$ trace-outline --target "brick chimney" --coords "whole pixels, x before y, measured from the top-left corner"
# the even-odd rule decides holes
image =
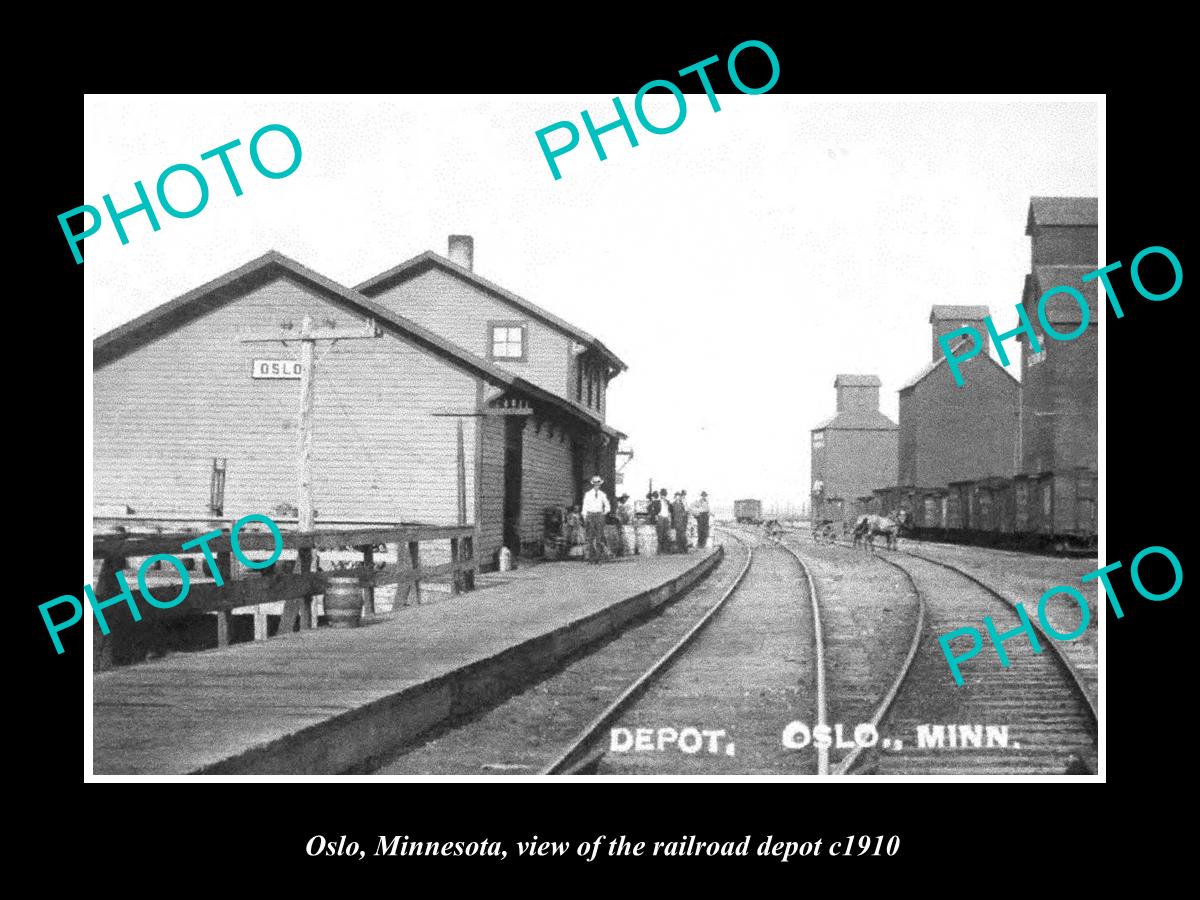
[[[989,308],[985,306],[945,305],[936,305],[932,307],[929,321],[932,327],[932,359],[936,361],[944,356],[944,352],[939,343],[940,337],[965,326],[973,327],[979,332],[982,343],[982,356],[989,352],[989,334],[983,320],[989,315]]]
[[[876,375],[838,374],[834,383],[837,393],[837,412],[856,411],[877,412],[879,408],[879,389],[882,383]]]
[[[448,241],[448,259],[468,270],[473,272],[473,237],[469,235],[450,235]]]

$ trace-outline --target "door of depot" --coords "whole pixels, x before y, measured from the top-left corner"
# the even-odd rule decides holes
[[[505,417],[503,543],[514,555],[519,553],[521,540],[520,536],[522,477],[523,459],[522,455],[524,418],[515,417]]]

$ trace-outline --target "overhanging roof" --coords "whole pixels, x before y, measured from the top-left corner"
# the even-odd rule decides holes
[[[899,389],[900,393],[910,390],[925,379],[946,362],[946,354],[941,354],[935,359],[928,363]],[[1004,367],[991,357],[989,353],[981,351],[978,355],[964,362],[960,362],[960,366],[970,365],[970,363],[984,358],[1003,373],[1015,384],[1019,384],[1018,380]],[[951,352],[956,354],[967,345],[970,337],[965,335],[951,345]]]
[[[878,376],[872,375],[840,374],[835,377],[834,387],[849,386],[872,386],[876,387],[881,386],[881,381]]]
[[[1032,197],[1029,209],[1026,234],[1031,234],[1034,227],[1055,226],[1095,227],[1098,223],[1098,199],[1094,197]]]
[[[432,251],[426,251],[357,285],[354,289],[370,297],[410,279],[434,267],[440,268],[475,285],[488,293],[568,335],[578,342],[594,349],[619,371],[627,370],[628,366],[599,340],[593,336],[518,295],[480,276],[474,272]]]
[[[990,309],[985,305],[935,305],[931,308],[930,323],[941,320],[981,321],[990,315]]]
[[[616,437],[627,437],[605,423],[587,408],[527,381],[464,349],[355,291],[345,287],[273,250],[241,267],[194,289],[96,338],[93,343],[93,367],[100,368],[159,336],[281,277],[286,277],[332,300],[346,305],[375,320],[379,326],[495,385],[515,390],[581,420],[588,425]]]
[[[877,411],[844,411],[838,413],[814,427],[811,431],[830,430],[894,430],[899,427],[883,414]]]

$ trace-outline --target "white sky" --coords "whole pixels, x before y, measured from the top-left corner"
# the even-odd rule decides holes
[[[349,287],[428,248],[445,255],[447,234],[466,233],[475,237],[475,271],[598,336],[631,367],[611,385],[608,421],[631,436],[626,490],[644,495],[647,480],[694,495],[705,488],[719,505],[743,496],[796,505],[808,495],[809,429],[836,410],[832,381],[838,372],[880,375],[882,411],[896,419],[898,387],[930,359],[929,307],[938,303],[987,304],[1002,327],[1012,327],[1030,255],[1024,229],[1029,198],[1035,195],[1097,196],[1097,105],[1093,102],[866,102],[768,94],[718,96],[722,111],[714,113],[703,94],[689,95],[687,120],[671,135],[650,135],[633,118],[633,96],[622,96],[640,143],[632,149],[620,128],[602,136],[609,159],[599,162],[579,118],[586,108],[598,126],[613,119],[611,96],[489,97],[87,97],[85,104],[85,202],[99,207],[108,192],[119,210],[137,203],[132,183],[139,178],[152,198],[158,174],[173,163],[188,162],[205,172],[211,191],[207,208],[191,219],[173,219],[158,209],[161,231],[153,232],[142,213],[125,220],[131,243],[122,247],[110,222],[84,244],[86,341],[273,248]],[[255,172],[247,154],[251,134],[271,122],[287,125],[300,137],[304,161],[287,179],[269,180]],[[563,177],[554,181],[533,133],[564,118],[581,128],[581,144],[558,160]],[[235,199],[217,160],[201,161],[199,154],[236,138],[243,142],[231,155],[245,194]],[[261,144],[265,163],[278,170],[291,158],[286,140],[276,133]],[[645,104],[651,122],[670,123],[676,102],[665,94]],[[181,209],[194,205],[187,175],[174,175],[168,197]]]

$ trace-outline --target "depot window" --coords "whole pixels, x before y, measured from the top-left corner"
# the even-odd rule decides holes
[[[490,333],[490,355],[492,359],[499,359],[511,361],[524,360],[526,356],[526,345],[527,329],[524,323],[502,322],[489,323]]]
[[[820,449],[824,447],[825,438],[824,437],[824,432],[814,432],[812,438],[812,445],[813,449]]]

